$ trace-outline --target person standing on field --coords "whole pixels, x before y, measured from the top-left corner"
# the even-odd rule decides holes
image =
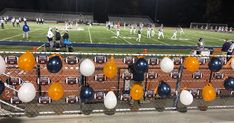
[[[138,39],[137,37],[136,41],[141,42],[141,30],[139,28],[138,33]]]
[[[47,33],[47,37],[49,45],[50,43],[50,48],[52,49],[54,45],[53,39],[54,35],[52,31],[52,27],[51,29],[50,27]]]
[[[24,38],[28,39],[29,37],[29,33],[30,29],[26,22],[25,23],[23,27],[23,38],[26,39]]]

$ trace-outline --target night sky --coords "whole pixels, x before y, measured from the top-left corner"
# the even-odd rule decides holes
[[[98,16],[111,15],[146,15],[150,17],[154,21],[159,20],[159,22],[169,25],[187,25],[191,22],[204,22],[223,23],[227,23],[232,26],[234,26],[234,4],[233,0],[0,0],[0,9],[9,8],[16,8],[32,10],[37,11],[54,11],[85,12],[94,13]]]

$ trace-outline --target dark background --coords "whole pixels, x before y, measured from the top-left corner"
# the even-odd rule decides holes
[[[234,4],[233,0],[0,0],[0,10],[7,8],[16,8],[28,10],[41,11],[52,11],[75,12],[88,12],[94,14],[94,19],[104,23],[108,15],[144,15],[149,16],[155,23],[158,19],[160,23],[163,23],[169,25],[187,25],[191,22],[205,22],[222,23],[226,23],[230,25],[230,26],[234,26]]]

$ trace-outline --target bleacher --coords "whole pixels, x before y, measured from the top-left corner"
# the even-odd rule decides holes
[[[93,16],[89,14],[73,13],[68,13],[70,14],[64,13],[60,13],[44,12],[30,12],[26,11],[10,10],[5,10],[0,16],[18,17],[25,17],[29,20],[35,20],[37,18],[43,18],[47,21],[60,21],[77,20],[89,21],[93,22]]]
[[[119,22],[128,24],[139,23],[145,23],[143,24],[153,23],[153,22],[149,17],[145,16],[138,17],[130,16],[121,16],[123,17],[119,16],[109,16],[109,21],[114,22]]]

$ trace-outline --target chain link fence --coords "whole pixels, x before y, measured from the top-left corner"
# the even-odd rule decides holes
[[[63,69],[58,73],[49,73],[46,68],[46,63],[48,60],[48,56],[53,53],[38,52],[34,54],[38,63],[32,71],[28,72],[18,69],[17,62],[18,57],[23,53],[21,52],[1,52],[0,56],[4,57],[7,64],[7,70],[5,74],[0,76],[0,78],[7,86],[0,98],[0,116],[27,116],[32,117],[40,115],[51,115],[74,114],[79,114],[104,113],[110,116],[116,112],[147,111],[153,111],[176,110],[181,112],[185,112],[189,110],[199,110],[204,111],[208,109],[233,108],[234,107],[233,92],[224,89],[223,84],[224,79],[230,76],[234,76],[233,70],[229,67],[224,67],[218,72],[211,73],[208,67],[209,57],[197,56],[201,63],[200,70],[192,74],[183,68],[183,61],[186,55],[160,54],[145,54],[145,58],[149,64],[149,68],[147,73],[145,73],[144,80],[141,82],[145,93],[143,98],[139,101],[135,101],[131,100],[130,93],[131,86],[134,82],[132,79],[132,73],[129,72],[129,64],[136,61],[136,56],[142,55],[144,54],[114,54],[70,53],[62,53],[63,61]],[[82,77],[79,72],[79,63],[85,58],[89,58],[94,60],[96,69],[94,75],[86,78],[86,83],[93,88],[95,92],[94,96],[94,100],[88,103],[81,103],[79,96],[80,89],[82,86]],[[22,103],[17,96],[17,91],[23,81],[28,81],[34,84],[37,91],[35,99],[29,103]],[[115,55],[115,61],[118,67],[118,76],[112,79],[107,79],[104,75],[102,71],[106,61],[108,61],[110,55]],[[52,101],[47,93],[48,88],[52,82],[59,82],[63,85],[65,93],[63,98],[58,101]],[[215,101],[211,102],[204,102],[201,95],[201,89],[210,81],[216,89],[217,97]],[[118,103],[114,110],[110,110],[106,109],[103,102],[105,94],[111,90],[117,95]],[[171,73],[165,73],[159,68],[160,61],[164,56],[168,56],[174,60],[175,68]],[[167,98],[160,98],[157,94],[157,87],[160,81],[162,80],[169,84],[172,90],[171,95]],[[180,91],[185,88],[187,89],[193,94],[194,100],[190,106],[185,106],[178,100]],[[226,57],[228,56],[217,56],[222,57],[224,64],[227,62]]]

